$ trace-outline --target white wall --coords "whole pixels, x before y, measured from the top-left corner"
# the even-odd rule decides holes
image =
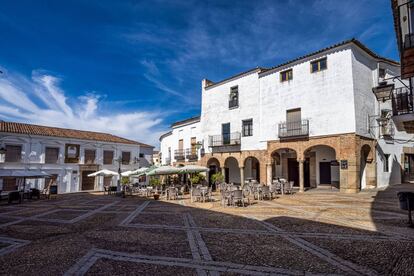
[[[348,47],[344,49],[337,49],[326,54],[309,59],[301,60],[294,64],[271,73],[263,73],[260,78],[261,116],[261,135],[260,140],[278,140],[278,123],[286,121],[286,110],[297,108],[301,108],[301,113],[302,119],[309,119],[310,128],[309,136],[329,135],[355,132],[355,119],[353,101],[353,95],[351,57],[351,51]],[[323,71],[314,73],[310,73],[310,61],[318,59],[323,57],[327,57],[327,69]],[[280,82],[279,72],[287,69],[293,69],[293,80],[286,82]]]
[[[260,112],[259,81],[257,72],[253,72],[245,76],[237,78],[211,88],[202,88],[201,132],[204,142],[206,153],[210,152],[208,145],[208,135],[221,135],[222,131],[222,124],[226,123],[230,123],[231,132],[242,132],[242,120],[253,119],[253,136],[247,137],[241,137],[241,150],[253,150],[266,148],[266,143],[260,141],[260,120],[259,116]],[[234,86],[238,86],[239,100],[239,108],[229,109],[229,100],[230,88]]]
[[[118,171],[118,163],[103,165],[103,150],[114,150],[114,160],[120,156],[122,151],[127,151],[131,152],[131,162],[127,165],[121,165],[122,171],[137,169],[139,165],[133,163],[134,157],[139,158],[140,149],[140,145],[110,143],[87,140],[42,136],[31,136],[16,134],[4,133],[0,133],[0,142],[6,144],[22,145],[22,160],[18,163],[5,163],[2,155],[0,159],[0,169],[15,170],[41,170],[47,173],[58,175],[58,192],[62,193],[77,192],[81,190],[80,185],[80,174],[79,165],[84,164],[84,153],[85,149],[94,149],[96,152],[96,157],[95,164],[102,168],[108,169],[114,171]],[[80,163],[64,163],[65,147],[67,143],[80,145]],[[57,164],[45,164],[45,151],[46,147],[59,147],[59,157]],[[44,179],[30,180],[27,182],[34,187],[43,188],[44,184]],[[103,179],[97,179],[98,188],[103,189]],[[116,185],[116,177],[114,177],[113,184]]]

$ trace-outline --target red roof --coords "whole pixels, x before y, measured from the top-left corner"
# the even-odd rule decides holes
[[[105,142],[139,145],[143,147],[149,147],[154,148],[152,146],[139,142],[116,136],[111,134],[98,132],[86,131],[72,129],[53,127],[43,126],[23,123],[11,122],[0,121],[0,132],[43,136],[57,137],[78,139],[85,140],[91,140]]]

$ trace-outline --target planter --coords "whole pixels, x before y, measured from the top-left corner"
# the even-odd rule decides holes
[[[154,200],[158,200],[160,196],[159,194],[155,194],[153,195],[154,199]]]

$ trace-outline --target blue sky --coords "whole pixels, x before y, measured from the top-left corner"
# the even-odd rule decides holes
[[[0,119],[108,132],[158,146],[158,137],[175,121],[200,114],[201,79],[206,78],[216,81],[257,66],[272,66],[352,37],[357,38],[380,55],[398,60],[395,37],[389,0],[364,1],[358,0],[278,1],[274,0],[264,1],[102,1],[40,1],[1,1],[0,16],[0,70],[4,72],[0,77]]]

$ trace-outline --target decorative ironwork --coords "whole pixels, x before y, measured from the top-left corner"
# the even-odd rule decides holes
[[[185,159],[185,153],[184,149],[178,149],[174,151],[174,156],[175,160],[180,161],[186,160]]]
[[[278,137],[281,138],[291,138],[307,136],[309,135],[309,120],[305,119],[307,120],[303,120],[294,122],[284,122],[279,124],[278,127]]]
[[[241,141],[241,133],[239,132],[233,132],[235,133],[230,133],[226,134],[209,136],[209,145],[210,147],[229,146],[236,145],[240,145]]]
[[[185,154],[187,160],[188,158],[188,161],[197,161],[198,159],[197,150],[194,148],[190,148],[186,149]]]
[[[393,115],[396,116],[401,115],[408,114],[413,112],[413,97],[412,90],[406,87],[400,87],[393,90],[392,95],[392,103]]]

